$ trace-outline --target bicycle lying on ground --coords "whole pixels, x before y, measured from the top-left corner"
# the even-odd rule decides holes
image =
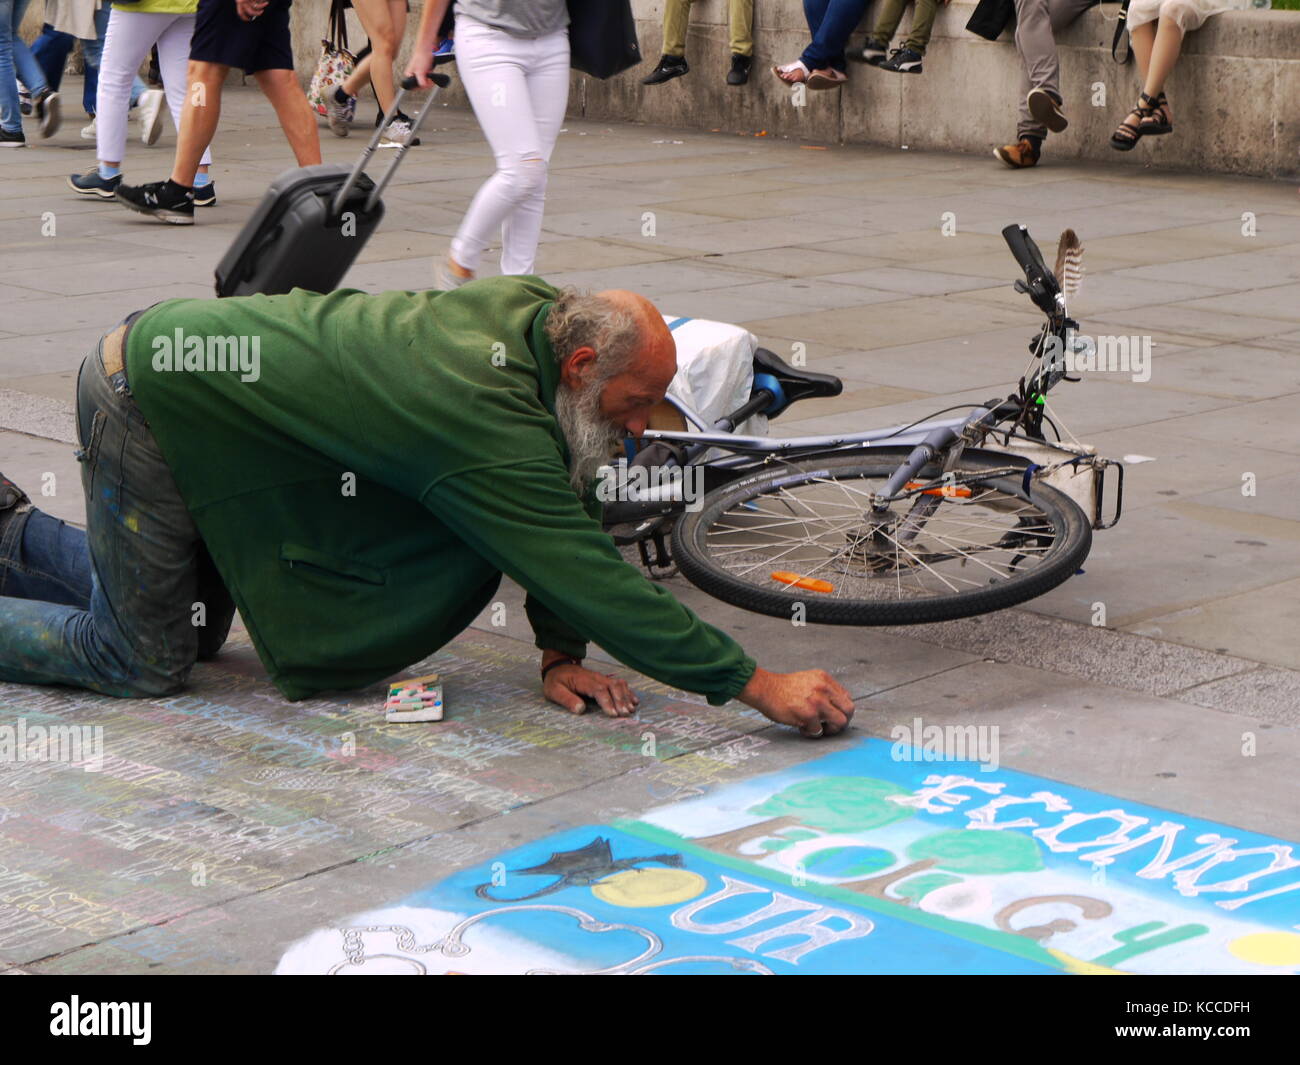
[[[708,427],[681,401],[669,399],[696,431],[647,430],[633,459],[611,469],[616,479],[603,520],[618,544],[638,544],[642,562],[652,576],[670,572],[674,561],[686,579],[719,599],[754,612],[827,624],[892,625],[949,620],[1006,608],[1043,594],[1076,573],[1090,550],[1093,530],[1114,526],[1122,507],[1123,467],[1079,444],[1062,441],[1045,396],[1068,376],[1069,354],[1081,352],[1078,325],[1068,314],[1067,292],[1023,226],[1011,225],[1002,233],[1026,276],[1015,283],[1048,318],[1030,343],[1031,361],[1014,394],[966,409],[958,416],[848,434],[781,438],[737,435],[733,429],[758,413],[773,419],[799,400],[840,394],[839,378],[795,369],[762,347],[755,353],[753,393],[744,405]],[[1067,230],[1058,255],[1057,271],[1073,281],[1079,276],[1077,239]],[[1112,517],[1103,520],[1107,470],[1114,468]],[[687,473],[700,475],[702,497],[686,500]],[[1058,439],[1047,442],[1043,428],[1052,426]]]

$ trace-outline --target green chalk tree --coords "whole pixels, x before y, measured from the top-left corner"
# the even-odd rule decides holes
[[[742,828],[695,840],[701,845],[722,852],[741,855],[740,847],[751,840],[776,834],[789,827],[800,825],[832,833],[853,833],[880,827],[910,817],[913,809],[889,801],[889,796],[908,795],[907,789],[888,781],[872,778],[850,777],[823,777],[806,780],[789,786],[750,808],[748,812],[769,816],[767,820]]]

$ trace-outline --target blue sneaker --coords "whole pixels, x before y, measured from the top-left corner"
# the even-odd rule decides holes
[[[97,167],[85,173],[78,175],[73,175],[68,178],[68,184],[75,192],[85,195],[93,195],[112,200],[116,191],[121,182],[121,173],[109,179],[102,178]]]
[[[193,204],[197,207],[206,207],[215,206],[216,202],[215,187],[215,182],[209,182],[205,185],[201,186],[195,186]]]
[[[443,40],[439,46],[433,53],[433,61],[435,67],[442,64],[453,61],[455,57],[454,50],[454,40],[450,37]]]

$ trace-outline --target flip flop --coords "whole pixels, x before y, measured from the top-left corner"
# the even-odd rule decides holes
[[[800,60],[796,61],[782,65],[773,66],[772,71],[779,79],[788,84],[805,83],[809,75],[808,67]]]
[[[812,71],[807,78],[806,83],[809,89],[816,90],[828,90],[844,84],[849,80],[846,74],[833,68],[825,68]]]

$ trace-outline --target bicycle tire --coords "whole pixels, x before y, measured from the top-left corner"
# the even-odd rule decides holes
[[[767,589],[738,578],[713,561],[704,544],[712,522],[730,508],[770,494],[777,488],[812,482],[813,478],[887,477],[896,469],[902,455],[859,455],[795,461],[720,486],[705,496],[699,509],[682,514],[673,532],[673,554],[682,574],[701,590],[732,605],[765,615],[790,618],[794,602],[803,602],[805,621],[821,624],[869,626],[917,624],[957,619],[987,613],[1023,603],[1047,592],[1075,574],[1091,548],[1092,531],[1089,520],[1075,501],[1056,489],[1038,482],[1027,494],[1018,476],[994,476],[969,482],[1034,505],[1046,515],[1053,528],[1053,549],[1039,564],[996,585],[956,594],[914,599],[841,599]],[[941,477],[937,463],[921,469],[917,476],[927,481]],[[958,471],[962,477],[977,471],[985,462],[978,460]]]

